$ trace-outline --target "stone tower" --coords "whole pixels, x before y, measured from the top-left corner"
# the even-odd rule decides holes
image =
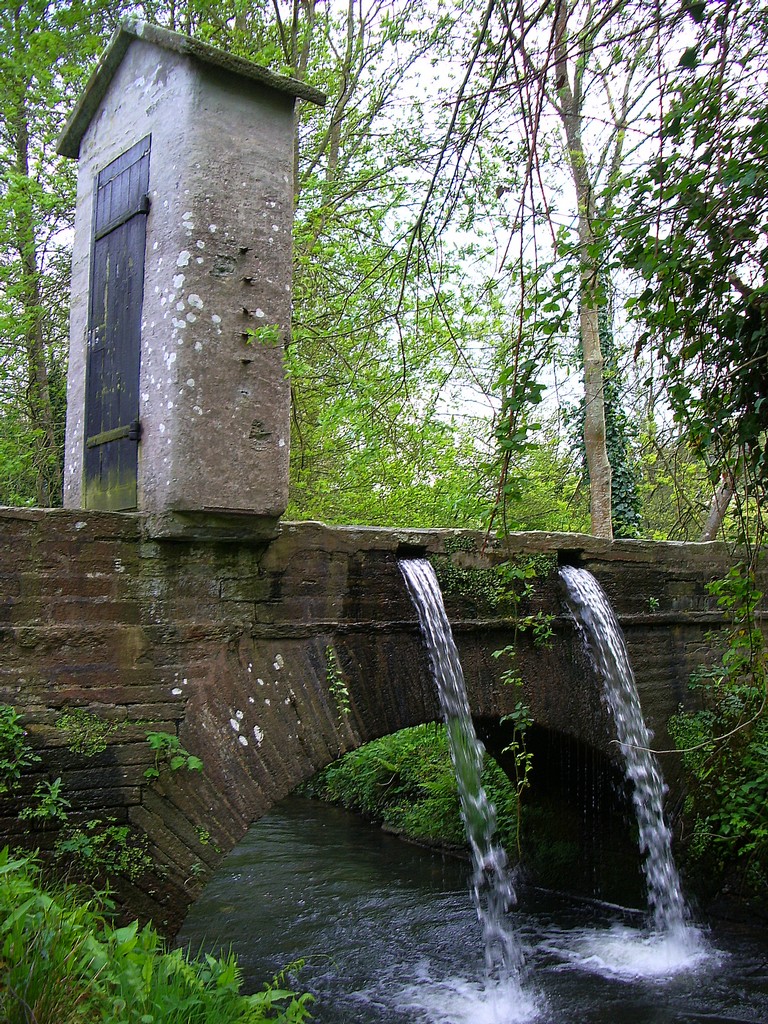
[[[152,536],[263,537],[271,535],[287,504],[290,401],[282,354],[290,329],[295,101],[326,102],[319,91],[185,36],[133,20],[117,30],[58,141],[60,153],[79,160],[73,265],[64,502],[66,507],[144,511]]]

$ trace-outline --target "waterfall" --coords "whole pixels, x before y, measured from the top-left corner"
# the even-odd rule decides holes
[[[615,722],[619,747],[624,758],[626,774],[633,786],[632,799],[639,829],[639,842],[653,928],[659,933],[683,935],[689,917],[671,850],[671,834],[663,815],[664,786],[656,757],[650,749],[650,735],[643,718],[634,677],[622,631],[606,595],[594,577],[585,569],[565,566],[559,571],[566,587],[568,606],[583,636],[594,665],[603,681],[605,698]]]
[[[400,568],[418,615],[437,686],[441,710],[446,724],[449,746],[457,780],[462,815],[472,856],[472,897],[483,932],[487,975],[507,983],[518,978],[522,967],[522,951],[516,936],[507,925],[506,912],[517,900],[503,847],[493,841],[496,824],[495,810],[481,783],[483,748],[476,735],[471,717],[461,665],[445,610],[438,581],[430,563],[422,559],[400,561]]]

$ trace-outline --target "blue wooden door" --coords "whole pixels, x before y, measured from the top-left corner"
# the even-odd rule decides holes
[[[97,175],[91,265],[86,381],[84,505],[88,508],[121,511],[137,508],[138,447],[140,438],[139,401],[140,343],[149,176],[150,137],[146,137],[108,165]]]

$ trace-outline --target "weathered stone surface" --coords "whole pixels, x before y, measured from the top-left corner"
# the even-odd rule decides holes
[[[23,785],[28,796],[38,780],[61,775],[76,818],[113,815],[144,833],[161,869],[118,893],[133,913],[151,914],[160,926],[173,933],[216,862],[273,803],[341,754],[385,733],[439,717],[438,704],[417,622],[398,569],[398,554],[429,554],[458,569],[485,569],[509,557],[547,555],[546,567],[520,611],[553,614],[554,643],[538,648],[527,631],[515,635],[515,619],[486,605],[471,575],[444,596],[465,670],[471,707],[488,729],[520,699],[519,691],[500,682],[507,663],[492,652],[514,643],[525,696],[541,734],[571,738],[611,758],[615,750],[600,688],[562,603],[557,559],[587,564],[609,593],[625,630],[644,709],[661,749],[669,746],[665,722],[689,698],[688,674],[709,653],[705,635],[720,619],[705,586],[732,564],[727,550],[719,545],[669,545],[552,534],[519,534],[500,544],[468,532],[326,528],[316,523],[284,524],[273,543],[212,543],[146,540],[142,515],[0,509],[0,607],[3,611],[0,701],[16,706],[43,761]],[[85,708],[113,725],[105,750],[89,758],[67,749],[68,737],[56,726],[62,710]],[[205,763],[203,772],[161,768],[161,779],[149,783],[143,775],[155,758],[144,739],[148,730],[169,732]],[[49,831],[27,834],[10,801],[0,802],[0,841],[22,841],[50,850],[56,837]],[[665,759],[665,773],[674,779],[676,760]]]
[[[141,323],[137,507],[151,514],[142,522],[147,535],[185,539],[271,539],[287,502],[290,401],[282,350],[290,335],[291,248],[293,201],[294,104],[298,98],[322,105],[325,97],[317,90],[174,32],[133,21],[120,28],[91,79],[60,141],[60,152],[79,159],[73,266],[64,503],[73,509],[84,505],[85,406],[90,266],[94,221],[94,181],[114,160],[145,139],[151,140]],[[106,507],[107,496],[98,494],[90,502]]]

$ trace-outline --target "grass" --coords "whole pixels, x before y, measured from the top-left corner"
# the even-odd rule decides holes
[[[287,986],[285,972],[266,984],[259,994],[242,995],[240,971],[233,956],[192,958],[181,949],[169,950],[152,926],[139,927],[138,921],[118,929],[110,923],[104,897],[86,898],[71,885],[45,885],[39,866],[32,857],[12,857],[7,848],[0,852],[0,1020],[5,1024],[258,1024],[263,1021],[297,1024],[309,1018],[309,995],[300,995]]]
[[[319,773],[304,786],[302,791],[307,795],[340,805],[373,821],[381,823],[414,841],[449,846],[467,847],[455,775],[449,752],[445,726],[427,723],[374,741],[348,754]],[[499,840],[511,850],[515,848],[517,828],[517,804],[514,787],[493,759],[487,758],[483,770],[483,786],[496,809]]]

